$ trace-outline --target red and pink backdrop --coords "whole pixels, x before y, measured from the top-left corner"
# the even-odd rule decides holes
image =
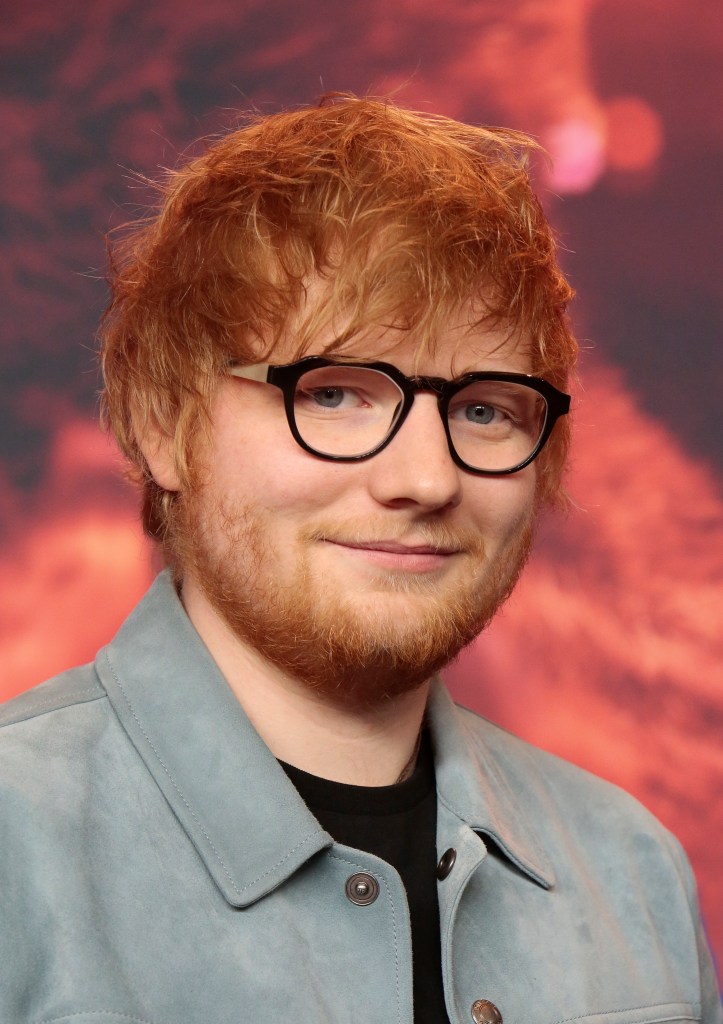
[[[576,507],[567,517],[546,520],[525,582],[491,629],[446,675],[460,700],[522,735],[624,786],[644,801],[682,839],[698,873],[709,933],[720,964],[723,958],[723,363],[720,253],[723,167],[723,9],[718,0],[553,0],[307,0],[203,0],[94,0],[34,0],[1,19],[0,167],[2,332],[0,613],[1,698],[9,697],[80,660],[87,660],[108,639],[153,576],[152,557],[137,528],[135,496],[123,482],[120,459],[96,427],[97,375],[92,332],[104,302],[104,233],[142,211],[147,195],[135,177],[176,163],[198,137],[231,124],[238,109],[273,111],[332,90],[393,94],[404,104],[480,123],[503,123],[538,135],[554,157],[553,170],[539,173],[540,189],[564,247],[564,262],[579,294],[573,313],[585,350],[575,396],[577,435],[570,484]]]

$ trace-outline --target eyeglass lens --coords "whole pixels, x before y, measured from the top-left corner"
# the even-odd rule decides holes
[[[363,367],[332,365],[309,370],[299,378],[294,397],[294,412],[297,429],[306,444],[320,454],[351,457],[364,455],[381,445],[395,427],[403,405],[404,395],[399,386],[383,372]],[[469,384],[454,394],[448,404],[447,417],[450,436],[457,454],[469,467],[491,471],[504,471],[523,463],[534,451],[545,425],[546,405],[545,398],[532,388],[520,383],[483,380]]]

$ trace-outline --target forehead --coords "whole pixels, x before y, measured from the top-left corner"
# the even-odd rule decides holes
[[[303,305],[268,353],[268,361],[277,364],[289,363],[309,355],[324,355],[345,360],[366,362],[380,360],[391,362],[404,372],[453,377],[475,370],[531,372],[532,346],[524,332],[492,320],[481,300],[465,302],[451,312],[431,331],[406,323],[403,314],[388,323],[364,322],[363,315],[352,321],[351,315],[325,316],[329,284],[316,278],[307,288]]]
[[[476,370],[496,370],[528,373],[531,368],[530,346],[519,337],[501,329],[464,327],[457,325],[442,330],[434,337],[428,340],[416,338],[413,332],[385,332],[352,339],[333,354],[339,358],[368,361],[379,360],[391,362],[408,375],[437,375],[451,379]]]

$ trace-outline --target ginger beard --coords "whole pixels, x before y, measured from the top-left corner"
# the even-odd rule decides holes
[[[339,593],[311,557],[315,546],[329,539],[354,540],[356,536],[378,536],[367,522],[362,530],[350,524],[311,528],[300,536],[299,554],[291,572],[284,572],[271,542],[265,512],[254,508],[229,508],[197,491],[186,500],[178,495],[174,528],[174,547],[181,575],[191,574],[216,612],[239,641],[252,647],[280,671],[309,688],[321,699],[346,709],[369,709],[417,688],[478,636],[511,593],[531,550],[535,517],[533,507],[491,558],[477,532],[461,533],[433,520],[415,524],[414,533],[433,545],[461,547],[465,552],[465,573],[456,576],[453,588],[447,581],[402,572],[384,572],[362,589],[357,585]]]

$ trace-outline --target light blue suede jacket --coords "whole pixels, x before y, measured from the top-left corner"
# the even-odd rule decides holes
[[[411,1024],[413,1019],[410,932],[405,892],[394,869],[371,855],[332,843],[248,721],[184,613],[167,576],[163,574],[95,664],[68,672],[0,708],[0,1024]],[[430,713],[438,789],[438,852],[458,852],[450,875],[438,883],[445,990],[450,1021],[468,1024],[475,1000],[492,1000],[508,1024],[721,1021],[721,1007],[699,922],[690,871],[678,844],[638,804],[617,789],[526,744],[453,704],[441,686],[432,694]],[[374,875],[381,890],[367,907],[349,902],[344,885],[356,871]]]

